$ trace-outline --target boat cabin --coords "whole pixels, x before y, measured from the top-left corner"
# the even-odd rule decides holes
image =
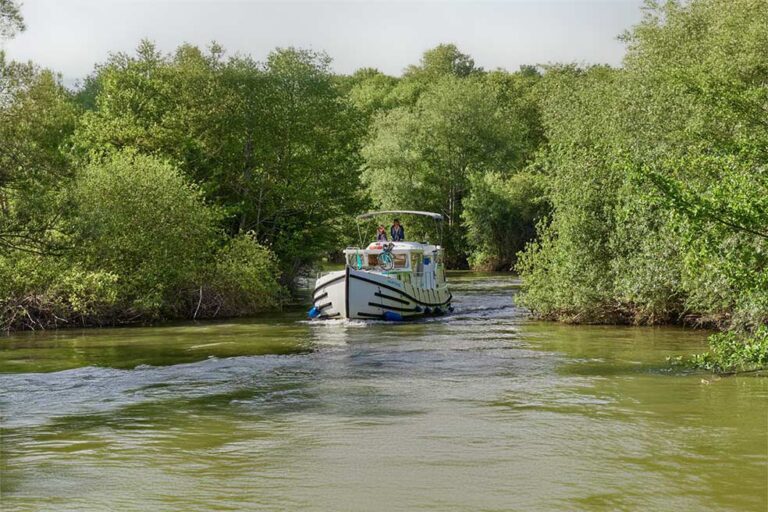
[[[356,247],[350,247],[344,250],[345,257],[347,266],[357,270],[366,270],[391,275],[401,281],[407,282],[429,288],[433,287],[444,278],[443,257],[443,251],[439,246],[414,242],[401,241],[397,242],[372,242],[364,249]],[[385,252],[389,253],[389,258],[382,256]]]

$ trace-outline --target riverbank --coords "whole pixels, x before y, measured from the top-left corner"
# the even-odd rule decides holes
[[[79,316],[73,321],[67,321],[62,310],[58,315],[46,312],[47,323],[34,319],[39,316],[32,316],[27,308],[14,314],[28,317],[30,322],[6,323],[4,333],[10,336],[14,331],[63,329],[141,327],[164,327],[187,320],[208,321],[215,320],[224,321],[242,318],[246,321],[256,315],[262,317],[286,311],[298,312],[301,317],[309,301],[312,279],[301,279],[296,293],[289,300],[285,294],[280,302],[274,302],[270,305],[261,300],[258,307],[233,307],[225,309],[211,306],[209,299],[205,299],[206,306],[201,309],[198,305],[204,302],[203,298],[211,296],[216,300],[224,300],[220,295],[217,299],[215,292],[208,288],[190,290],[183,314],[150,317],[118,315],[108,317],[95,315],[91,318]],[[728,332],[714,333],[709,336],[709,350],[686,357],[671,357],[671,363],[723,374],[754,371],[768,368],[768,336],[765,330],[760,330],[755,336],[747,336]],[[507,288],[511,296],[521,288],[522,283],[513,273],[487,272],[478,272],[463,270],[448,271],[449,280],[469,278],[498,278],[508,280]],[[700,325],[678,322],[665,325],[692,326],[699,328],[697,332],[712,333],[711,329],[702,330]],[[555,323],[579,324],[572,319],[566,322],[550,318],[545,320]],[[339,265],[324,265],[323,270],[337,270]],[[38,296],[34,299],[46,304],[45,299]],[[591,326],[601,322],[590,322]],[[5,311],[9,309],[6,302]],[[239,310],[239,314],[231,313]]]
[[[569,315],[563,318],[556,314],[542,315],[531,314],[538,320],[571,325],[595,325],[650,326],[674,326],[692,328],[709,333],[708,340],[709,350],[687,358],[677,357],[672,360],[672,364],[710,371],[719,374],[729,374],[768,371],[768,327],[762,325],[753,331],[740,331],[728,330],[719,322],[697,322],[698,315],[681,316],[678,321],[655,322],[645,322],[629,321],[627,316],[607,316],[614,321],[595,320],[584,322],[573,316]]]

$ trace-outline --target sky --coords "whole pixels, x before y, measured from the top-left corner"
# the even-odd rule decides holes
[[[8,55],[15,60],[30,60],[61,73],[65,83],[71,85],[89,74],[96,63],[105,61],[110,53],[133,50],[142,38],[152,39],[162,51],[170,51],[184,42],[205,46],[214,40],[223,45],[229,54],[244,53],[262,61],[274,47],[293,46],[325,51],[332,57],[334,71],[348,74],[361,67],[375,67],[388,74],[399,75],[407,65],[417,63],[423,51],[444,42],[454,43],[484,68],[515,70],[521,65],[561,62],[620,64],[625,47],[616,37],[640,20],[642,0],[517,0],[471,1],[467,0],[389,1],[351,0],[342,1],[300,0],[267,1],[246,0],[23,0],[22,10],[28,30],[2,45]]]

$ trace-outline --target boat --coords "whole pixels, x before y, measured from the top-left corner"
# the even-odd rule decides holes
[[[360,247],[349,247],[344,250],[345,266],[343,270],[328,272],[318,277],[313,293],[313,305],[308,314],[311,319],[353,319],[399,321],[432,315],[439,316],[453,311],[451,294],[446,278],[443,247],[426,242],[406,241],[385,242],[376,240],[363,247],[362,236]],[[406,210],[368,212],[357,218],[359,228],[359,221],[381,215],[416,215],[429,217],[437,222],[442,222],[442,215],[436,213]]]

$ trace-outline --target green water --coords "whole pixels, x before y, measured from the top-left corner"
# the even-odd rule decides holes
[[[768,507],[768,378],[753,375],[722,378],[670,368],[664,358],[703,350],[705,333],[671,328],[573,327],[531,322],[512,304],[516,283],[511,277],[464,275],[452,277],[457,313],[449,317],[403,325],[355,322],[306,323],[300,311],[237,322],[140,328],[22,334],[0,339],[0,470],[0,510],[14,510],[467,510],[687,510],[767,511]]]

